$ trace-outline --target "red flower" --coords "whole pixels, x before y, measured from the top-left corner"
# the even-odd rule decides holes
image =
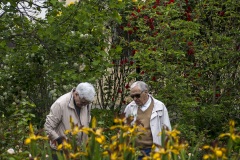
[[[144,22],[147,23],[149,18],[148,16],[144,16],[143,19],[144,17]]]
[[[124,63],[124,61],[122,59],[120,62],[120,65],[123,65]]]
[[[119,88],[118,93],[122,93],[122,90],[120,89]]]
[[[192,11],[191,7],[189,6],[188,6],[186,11],[188,12],[188,13]]]
[[[130,65],[133,65],[135,63],[132,61],[130,61]]]
[[[188,54],[189,55],[193,55],[195,53],[193,48],[192,48],[188,49],[187,55]]]
[[[134,56],[135,55],[137,50],[132,50],[132,56]]]
[[[152,81],[156,81],[156,77],[154,75],[152,78]]]
[[[134,32],[131,30],[129,30],[128,33],[130,35]]]
[[[157,30],[153,35],[154,37],[158,35],[158,34]]]
[[[192,40],[191,42],[190,40],[187,44],[188,46],[192,46],[193,44]]]
[[[152,24],[154,20],[153,18],[150,18],[149,21],[150,24]]]
[[[154,30],[154,25],[152,23],[149,27],[152,29],[150,30]]]
[[[136,31],[139,29],[135,26],[134,28],[133,26],[133,30]]]
[[[134,18],[138,17],[133,13],[131,13],[131,16]]]
[[[191,21],[191,14],[188,12],[185,13],[185,14],[187,18],[187,21]]]
[[[225,12],[223,11],[219,11],[218,14],[220,16],[224,16]]]
[[[131,88],[130,87],[129,84],[126,84],[125,87],[127,89]]]
[[[121,27],[119,28],[123,30],[125,28],[123,26],[119,26]]]
[[[146,72],[142,71],[141,70],[140,74],[144,74]]]
[[[174,1],[176,0],[168,0],[170,1],[166,3],[168,4],[174,3]]]

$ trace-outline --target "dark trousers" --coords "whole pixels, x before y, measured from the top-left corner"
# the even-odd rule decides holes
[[[151,152],[151,148],[146,148],[148,149],[143,149],[140,151],[144,152],[147,156],[149,156]],[[138,160],[142,160],[142,159],[145,155],[141,156],[140,157],[139,155]]]

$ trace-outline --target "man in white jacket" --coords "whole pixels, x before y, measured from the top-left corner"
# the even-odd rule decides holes
[[[136,122],[137,119],[146,130],[145,133],[140,137],[136,139],[136,146],[140,148],[141,151],[148,155],[150,154],[152,145],[155,144],[162,145],[161,138],[159,134],[162,130],[163,126],[164,127],[169,130],[171,130],[171,126],[169,118],[167,109],[163,103],[150,95],[148,89],[149,91],[148,86],[145,82],[141,81],[136,81],[131,85],[130,90],[130,95],[133,100],[130,104],[127,105],[124,112],[126,117],[133,116],[134,118],[132,124]],[[139,156],[138,158],[139,160],[143,158],[143,156]]]

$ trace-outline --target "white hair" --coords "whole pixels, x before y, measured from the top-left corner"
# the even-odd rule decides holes
[[[138,87],[139,87],[141,91],[148,91],[149,87],[148,86],[145,82],[141,81],[137,81],[133,83],[130,87],[130,89],[131,89],[137,86]]]
[[[92,102],[94,99],[94,97],[96,93],[94,88],[93,85],[87,82],[81,82],[83,83],[79,83],[76,89],[76,92],[78,92],[80,98],[83,98],[90,102]]]

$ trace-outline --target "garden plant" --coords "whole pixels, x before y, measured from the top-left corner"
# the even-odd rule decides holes
[[[240,2],[236,0],[120,0],[82,0],[70,3],[56,0],[0,0],[0,123],[0,159],[51,159],[51,151],[48,145],[48,141],[43,129],[43,125],[51,105],[60,95],[69,91],[79,82],[87,81],[92,83],[96,87],[97,93],[96,99],[92,104],[92,126],[88,128],[78,128],[74,127],[67,133],[73,137],[78,132],[86,132],[89,136],[89,142],[82,146],[76,146],[73,139],[65,142],[59,149],[64,151],[64,155],[59,155],[61,159],[136,159],[137,155],[141,154],[133,142],[135,137],[140,133],[134,132],[136,128],[122,122],[127,120],[120,116],[125,106],[132,100],[128,97],[130,84],[136,80],[142,80],[148,83],[154,96],[167,106],[173,130],[160,133],[165,140],[163,146],[152,146],[158,150],[145,159],[239,159],[240,149],[239,138],[240,108],[240,65]],[[43,17],[37,16],[41,11],[45,13]]]

